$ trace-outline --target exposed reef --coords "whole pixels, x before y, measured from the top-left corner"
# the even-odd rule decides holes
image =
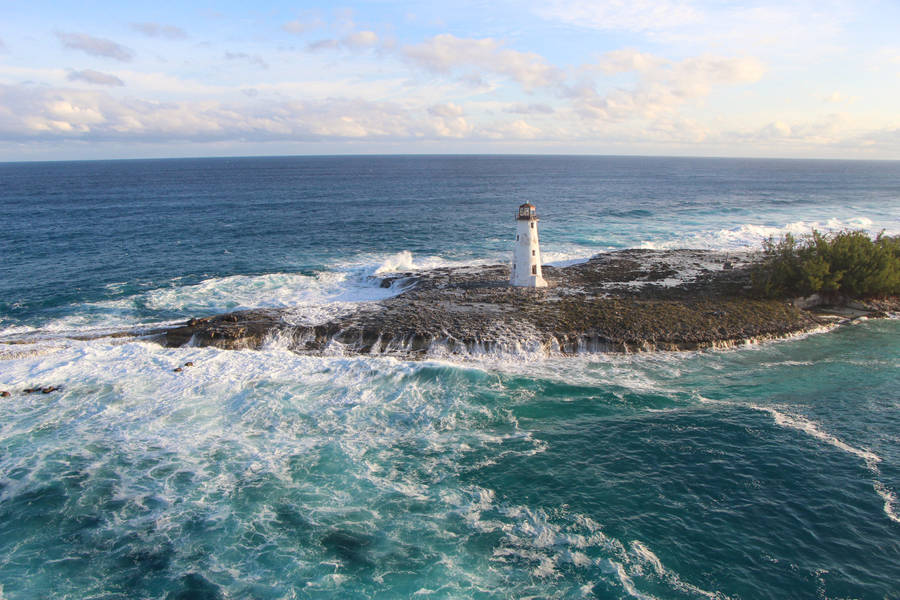
[[[503,265],[433,269],[429,271],[391,274],[380,279],[382,287],[401,286],[404,292],[383,301],[362,303],[352,312],[324,322],[307,322],[289,309],[260,309],[192,319],[180,326],[153,333],[165,346],[213,346],[229,349],[255,349],[274,342],[303,354],[383,354],[420,359],[429,356],[527,352],[570,354],[586,351],[617,352],[660,350],[692,350],[731,346],[748,342],[783,337],[832,325],[838,321],[861,316],[884,316],[883,309],[896,310],[895,302],[877,306],[856,304],[844,314],[809,310],[785,301],[752,299],[748,294],[752,256],[697,250],[629,250],[597,255],[586,262],[564,267],[543,267],[550,287],[538,289],[508,287],[509,269]]]

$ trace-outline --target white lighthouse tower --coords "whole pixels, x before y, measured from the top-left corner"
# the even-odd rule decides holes
[[[538,237],[536,207],[528,202],[519,207],[517,215],[517,229],[510,283],[512,286],[525,287],[546,287],[547,283],[542,276],[541,265],[541,256]]]

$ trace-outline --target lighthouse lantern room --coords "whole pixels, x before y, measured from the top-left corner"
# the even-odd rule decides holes
[[[538,237],[536,207],[528,202],[519,207],[517,215],[517,229],[514,249],[510,285],[520,287],[546,287],[547,283],[542,276],[541,265],[541,256]]]

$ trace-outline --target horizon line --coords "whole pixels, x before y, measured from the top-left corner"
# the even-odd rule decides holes
[[[789,161],[850,162],[900,162],[900,159],[880,158],[789,157],[781,156],[739,156],[640,154],[605,154],[569,153],[456,153],[366,153],[312,154],[255,154],[135,157],[119,158],[44,159],[0,160],[0,164],[82,163],[108,162],[198,160],[253,159],[280,158],[357,158],[394,157],[398,158],[477,157],[548,157],[571,158],[637,158],[670,159],[735,160],[762,161],[768,160]]]

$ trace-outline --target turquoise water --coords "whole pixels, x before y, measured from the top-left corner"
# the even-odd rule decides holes
[[[135,340],[72,341],[70,334],[176,319],[241,306],[293,306],[304,320],[323,319],[389,293],[367,278],[378,270],[505,259],[519,197],[538,203],[543,247],[561,262],[617,246],[751,248],[763,234],[811,224],[898,230],[895,163],[758,162],[649,159],[554,159],[570,188],[565,199],[537,159],[378,159],[296,159],[98,163],[0,165],[0,207],[19,238],[4,241],[0,334],[0,349],[0,387],[13,393],[0,401],[0,598],[890,598],[900,596],[900,411],[900,321],[868,321],[827,332],[728,351],[551,357],[525,353],[411,362],[382,357],[298,356],[273,341],[261,351],[225,351],[209,348],[166,349]],[[423,218],[448,205],[480,216],[449,234]],[[60,392],[24,395],[23,387],[62,384]],[[373,169],[375,181],[346,176]],[[36,237],[35,218],[51,233]],[[600,186],[614,186],[616,193],[592,194]],[[236,188],[220,182],[231,171]]]

